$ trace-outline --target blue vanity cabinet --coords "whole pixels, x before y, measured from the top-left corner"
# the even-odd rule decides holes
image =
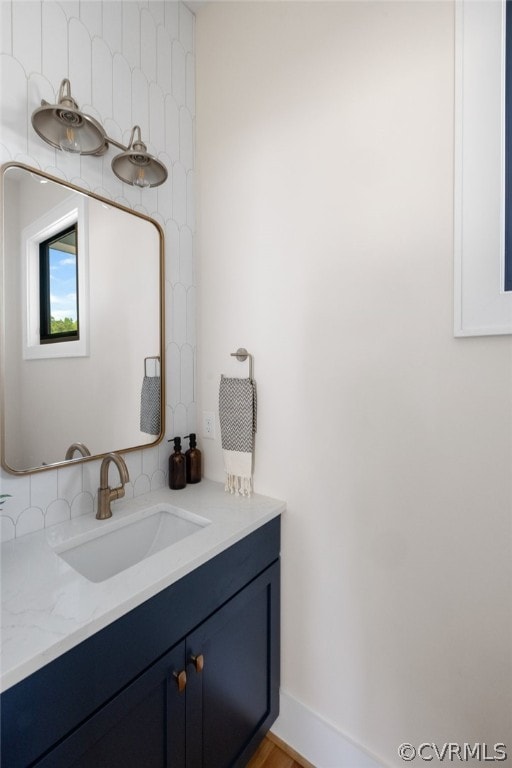
[[[194,665],[187,666],[186,711],[186,768],[228,768],[233,765],[243,768],[277,715],[279,704],[279,686],[277,672],[279,668],[279,644],[276,632],[279,622],[279,564],[275,563],[187,638],[187,661],[201,659],[203,667],[197,672]]]
[[[11,768],[243,768],[278,714],[279,681],[280,525],[276,518],[27,679],[2,695],[2,765]]]
[[[183,694],[179,690],[172,672],[184,669],[185,653],[185,643],[180,643],[151,667],[48,753],[34,764],[40,768],[144,768],[161,768],[165,766],[185,767],[185,714]]]

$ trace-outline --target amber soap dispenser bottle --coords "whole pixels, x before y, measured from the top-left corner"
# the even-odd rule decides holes
[[[174,453],[171,454],[169,458],[169,485],[170,489],[176,490],[185,488],[186,484],[186,462],[185,457],[181,451],[181,438],[178,437],[173,438],[174,444]]]
[[[200,482],[201,478],[201,452],[196,446],[196,433],[190,433],[188,437],[189,441],[189,449],[185,452],[186,466],[186,482],[192,484]]]

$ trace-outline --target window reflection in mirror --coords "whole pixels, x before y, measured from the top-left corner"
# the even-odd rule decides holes
[[[40,324],[39,334],[41,343],[79,339],[77,248],[77,228],[75,224],[39,244]]]

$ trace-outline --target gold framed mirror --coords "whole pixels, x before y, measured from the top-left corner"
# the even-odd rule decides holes
[[[9,472],[17,474],[58,467],[68,463],[101,457],[108,452],[137,450],[160,442],[164,433],[165,362],[164,357],[164,234],[159,224],[151,218],[18,162],[2,166],[1,341],[1,465]]]

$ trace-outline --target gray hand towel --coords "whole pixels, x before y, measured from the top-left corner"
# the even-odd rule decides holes
[[[147,376],[145,375],[143,379],[141,394],[140,427],[141,432],[153,435],[159,435],[161,430],[160,397],[161,380],[159,376]]]
[[[225,489],[230,492],[249,496],[252,492],[252,476],[254,441],[254,435],[256,431],[256,389],[255,382],[248,378],[229,378],[222,375],[219,392],[219,415],[221,430],[221,437],[226,477]]]

